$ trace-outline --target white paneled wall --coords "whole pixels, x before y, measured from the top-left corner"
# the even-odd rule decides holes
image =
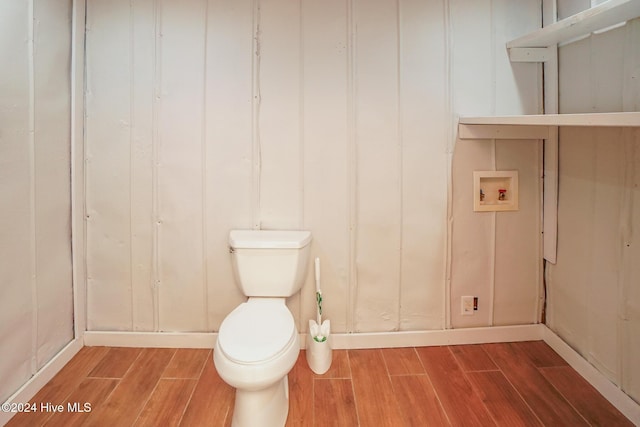
[[[161,37],[157,60],[160,78],[157,111],[157,178],[155,182],[157,229],[157,263],[160,267],[156,281],[160,287],[158,306],[160,317],[159,327],[164,330],[207,330],[207,292],[204,266],[206,257],[205,217],[210,213],[204,210],[204,190],[207,185],[205,163],[205,90],[206,2],[199,0],[191,0],[182,2],[166,1],[158,3],[161,15],[160,29]]]
[[[452,165],[453,196],[452,201],[451,270],[450,302],[452,327],[465,327],[535,323],[539,320],[542,300],[541,227],[540,221],[541,191],[541,144],[535,141],[516,141],[466,140],[456,142]],[[542,82],[539,66],[532,64],[510,64],[504,42],[539,27],[540,17],[540,6],[538,2],[484,1],[451,2],[451,25],[453,29],[452,70],[452,101],[457,115],[486,115],[535,114],[540,112],[542,102],[539,92]],[[519,170],[520,211],[515,212],[473,212],[473,170]],[[479,308],[474,316],[462,316],[460,297],[465,295],[479,297]]]
[[[302,102],[301,140],[304,144],[304,162],[302,170],[304,177],[304,227],[313,231],[313,254],[322,260],[322,280],[326,311],[334,330],[346,331],[352,328],[352,310],[353,293],[350,284],[356,282],[351,263],[352,248],[350,244],[355,229],[350,226],[354,223],[355,205],[351,196],[355,190],[355,171],[352,167],[355,160],[354,129],[352,125],[354,113],[353,98],[352,60],[350,48],[353,10],[342,0],[332,0],[326,2],[304,1],[301,20],[304,54],[302,60],[304,95]],[[313,318],[313,306],[307,303],[313,301],[315,289],[309,273],[309,281],[299,297],[303,301],[300,322],[302,327],[306,328],[306,319]]]
[[[71,270],[70,191],[70,90],[71,2],[66,0],[48,1],[0,2],[0,153],[0,260],[0,397],[0,401],[4,401],[73,339],[73,311]]]
[[[399,78],[399,137],[402,143],[400,168],[401,192],[400,278],[399,306],[402,313],[400,330],[443,328],[445,287],[443,280],[446,264],[447,218],[447,196],[449,164],[451,113],[449,109],[447,44],[448,40],[447,13],[448,5],[444,2],[411,1],[402,3],[399,18],[402,30],[399,42]]]
[[[325,312],[336,332],[444,329],[450,312],[454,326],[466,326],[459,316],[459,294],[482,295],[481,311],[472,318],[477,325],[536,323],[539,286],[539,156],[537,143],[459,142],[453,164],[455,113],[471,114],[536,112],[539,107],[539,66],[531,64],[510,65],[503,43],[540,25],[539,2],[480,1],[356,0],[279,0],[89,1],[87,7],[87,111],[86,132],[88,328],[94,330],[165,331],[212,331],[243,298],[234,283],[227,246],[228,231],[233,228],[278,228],[309,229],[313,234],[312,257],[321,257]],[[475,214],[469,211],[473,169],[478,168],[520,168],[522,209],[519,213]],[[314,309],[312,270],[302,292],[287,302],[303,332]]]
[[[640,225],[640,131],[619,128],[591,130],[579,129],[562,129],[560,136],[558,260],[556,265],[548,265],[547,275],[548,293],[548,326],[636,401],[640,401],[640,280],[639,254],[637,242]],[[595,35],[560,49],[560,108],[563,113],[626,111],[640,111],[640,19],[634,19],[621,28]]]
[[[251,54],[259,48],[254,36],[258,20],[254,19],[255,5],[250,1],[209,2],[207,6],[206,99],[206,138],[205,142],[206,160],[204,167],[206,171],[205,199],[206,237],[204,241],[206,255],[208,319],[207,327],[216,330],[222,320],[243,298],[238,289],[230,284],[233,280],[227,242],[229,228],[251,228],[258,220],[260,161],[257,128],[254,124],[259,118],[259,97],[253,95],[258,83],[254,69],[259,66],[258,56]]]

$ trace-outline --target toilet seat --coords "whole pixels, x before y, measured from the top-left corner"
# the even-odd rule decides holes
[[[218,348],[229,360],[239,364],[254,364],[263,363],[279,356],[288,349],[297,337],[297,333],[293,317],[282,299],[272,299],[253,299],[239,305],[224,319],[219,330],[218,339]]]

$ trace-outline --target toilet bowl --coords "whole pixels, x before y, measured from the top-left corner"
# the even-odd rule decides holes
[[[237,426],[261,425],[266,426],[283,426],[288,415],[288,386],[287,375],[296,362],[300,349],[299,336],[292,316],[285,304],[284,299],[261,298],[252,298],[235,309],[226,317],[221,326],[214,351],[214,363],[221,378],[228,384],[237,389],[232,425]],[[258,425],[255,420],[260,420]]]
[[[232,421],[233,427],[283,427],[286,421],[289,407],[288,373],[293,367],[300,351],[299,335],[292,315],[285,304],[286,298],[299,291],[305,278],[309,244],[311,237],[309,232],[295,231],[253,231],[243,230],[229,233],[232,259],[236,280],[248,299],[235,308],[222,322],[215,345],[213,357],[215,366],[221,378],[236,390]]]

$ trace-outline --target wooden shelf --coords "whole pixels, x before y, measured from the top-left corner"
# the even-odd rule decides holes
[[[549,127],[556,126],[618,127],[640,127],[640,112],[626,112],[622,113],[600,113],[566,114],[530,115],[510,116],[469,117],[460,117],[458,134],[461,139],[546,139],[549,134]]]
[[[524,115],[504,116],[472,117],[460,117],[459,123],[464,124],[514,125],[531,125],[554,126],[589,126],[612,127],[640,127],[640,112],[617,112],[615,113],[591,113],[569,114]]]
[[[599,5],[552,24],[507,43],[507,48],[541,48],[572,41],[589,34],[635,18],[640,17],[640,0],[609,0]]]

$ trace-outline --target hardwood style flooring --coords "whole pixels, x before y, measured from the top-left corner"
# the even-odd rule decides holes
[[[542,341],[529,342],[433,347],[357,350],[334,350],[332,368],[321,377],[309,370],[303,350],[289,376],[290,408],[287,426],[565,426],[629,426],[633,425]],[[85,347],[33,398],[39,412],[17,414],[6,426],[230,426],[235,391],[220,379],[214,368],[211,350]],[[90,404],[90,412],[68,412],[67,403]],[[53,405],[63,405],[63,412],[52,412]],[[47,403],[51,404],[49,412],[40,410]]]

